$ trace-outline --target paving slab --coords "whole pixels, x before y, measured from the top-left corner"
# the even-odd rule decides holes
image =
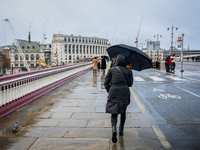
[[[29,149],[30,146],[35,142],[37,138],[28,138],[24,137],[14,138],[1,138],[0,136],[0,149],[3,150],[25,150]]]
[[[125,133],[123,138],[118,136],[118,142],[113,145],[111,138],[112,134],[111,123],[111,114],[105,113],[105,108],[108,95],[103,84],[105,77],[106,76],[99,71],[96,75],[92,75],[92,71],[89,72],[63,85],[52,91],[33,101],[9,115],[1,119],[0,120],[0,149],[20,149],[39,150],[47,149],[64,150],[72,150],[76,149],[87,150],[130,150],[134,150],[138,149],[151,150],[163,149],[156,135],[151,126],[153,119],[145,113],[141,111],[133,97],[131,97],[131,102],[127,109],[125,126],[124,131]],[[19,123],[19,128],[16,133],[12,133],[12,127],[17,120]],[[120,123],[120,114],[118,117],[117,127]]]
[[[27,127],[26,129],[21,132],[18,136],[19,137],[45,137],[53,138],[64,137],[67,132],[67,128],[61,127]]]
[[[104,150],[109,149],[109,139],[95,138],[96,139],[87,138],[81,139],[77,138],[73,139],[67,138],[39,138],[30,149],[31,150],[40,150],[44,149],[59,150],[75,150],[79,149],[84,150]]]

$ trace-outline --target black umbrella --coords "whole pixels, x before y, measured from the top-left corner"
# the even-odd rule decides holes
[[[118,44],[120,45],[115,45],[108,48],[107,51],[110,58],[116,57],[117,55],[122,54],[126,56],[132,66],[132,69],[135,70],[140,71],[146,69],[152,68],[153,67],[152,62],[152,61],[147,54],[138,49],[138,48],[122,44]]]
[[[109,59],[109,57],[105,55],[101,56],[101,58]]]

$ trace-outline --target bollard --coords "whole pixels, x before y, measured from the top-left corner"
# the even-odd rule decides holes
[[[157,67],[155,66],[155,62],[153,62],[153,68]]]
[[[160,62],[158,60],[156,63],[156,68],[160,68]]]

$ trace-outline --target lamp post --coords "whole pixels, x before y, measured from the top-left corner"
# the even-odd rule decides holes
[[[175,30],[178,30],[178,27],[175,27],[172,26],[171,41],[171,55],[173,55],[173,33],[174,35],[173,30],[175,28]],[[169,27],[166,29],[169,30]]]
[[[157,35],[157,42],[159,39],[158,38],[163,36],[161,34],[159,37],[159,34],[153,36],[156,37]]]
[[[181,57],[181,68],[180,73],[181,71],[181,77],[183,77],[183,71],[184,73],[183,66],[183,46],[184,34],[182,34],[182,44]]]

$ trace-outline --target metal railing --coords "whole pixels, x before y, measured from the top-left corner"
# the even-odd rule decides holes
[[[92,69],[92,62],[86,62],[88,63],[83,63],[65,66],[56,67],[52,68],[35,71],[28,72],[2,77],[0,77],[0,110],[16,101],[30,97],[34,99],[33,93],[40,93],[40,95],[43,95],[45,89],[48,91],[53,89],[59,86],[54,86],[56,85],[64,83],[65,79],[67,81],[74,78],[91,69]],[[43,91],[40,90],[43,89]],[[26,101],[23,102],[26,103]],[[61,82],[63,83],[58,83]],[[1,119],[1,114],[0,117]]]

